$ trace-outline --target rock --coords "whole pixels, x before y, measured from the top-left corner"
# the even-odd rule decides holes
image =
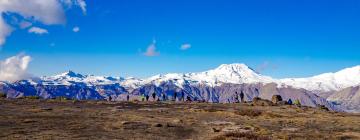
[[[259,97],[254,97],[252,101],[252,102],[256,102],[262,99]]]
[[[272,101],[271,99],[272,103],[277,104],[278,102],[283,101],[281,96],[279,95],[273,95],[272,97]]]
[[[163,125],[159,123],[152,125],[155,127],[163,127]]]
[[[235,125],[235,123],[234,122],[220,121],[210,121],[212,122],[207,122],[204,124],[209,125]]]
[[[150,126],[151,125],[140,122],[139,122],[126,121],[122,122],[123,129],[128,129],[132,130],[137,129],[146,129],[150,127]]]
[[[220,132],[221,130],[222,129],[212,128],[214,132]]]
[[[173,123],[183,123],[183,120],[179,119],[175,119],[174,118]]]
[[[280,130],[284,131],[295,132],[299,130],[298,128],[283,128]]]
[[[167,122],[166,127],[177,127],[175,125],[168,123]]]
[[[54,109],[50,108],[41,108],[41,110],[46,111],[52,111]]]
[[[221,130],[224,132],[235,132],[246,133],[254,131],[252,130],[254,129],[249,127],[235,126],[228,126],[230,127],[226,127]]]
[[[26,123],[33,123],[37,121],[30,119],[26,119],[21,122]]]
[[[122,125],[126,125],[130,123],[129,121],[122,121],[121,123]]]
[[[148,112],[153,111],[155,110],[151,108],[150,108],[141,108],[137,110],[142,111],[150,111]]]
[[[329,109],[324,105],[317,105],[317,108],[320,110],[329,111]]]

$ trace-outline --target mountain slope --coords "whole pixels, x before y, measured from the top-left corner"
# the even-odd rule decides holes
[[[359,112],[360,110],[360,86],[355,86],[357,87],[349,87],[334,93],[329,97],[327,99],[340,105],[341,105],[342,109],[349,112]]]

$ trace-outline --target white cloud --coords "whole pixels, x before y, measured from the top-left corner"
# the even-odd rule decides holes
[[[4,44],[5,44],[6,38],[7,37],[10,35],[13,29],[8,25],[6,24],[4,20],[0,17],[0,46]]]
[[[61,24],[65,23],[65,17],[64,10],[61,3],[57,0],[30,0],[32,1],[26,0],[1,0],[0,3],[0,8],[2,12],[11,12],[16,13],[22,16],[26,19],[29,19],[42,22],[43,23],[48,25],[57,24]]]
[[[27,21],[23,21],[19,23],[19,25],[21,29],[25,29],[33,25],[32,24],[32,23]]]
[[[68,7],[71,7],[75,5],[76,6],[80,7],[80,9],[84,12],[82,13],[86,15],[87,10],[86,7],[87,5],[85,1],[83,0],[59,0]]]
[[[156,41],[153,41],[153,43],[149,45],[146,51],[147,52],[142,53],[146,56],[150,56],[148,57],[156,56],[160,55],[160,52],[157,52],[156,47]]]
[[[11,33],[14,29],[8,25],[3,17],[4,12],[5,13],[11,14],[15,13],[21,16],[26,21],[34,22],[38,22],[47,25],[64,24],[66,21],[64,6],[70,3],[74,3],[74,4],[82,9],[85,14],[86,10],[86,4],[84,0],[0,0],[0,46],[4,44],[6,39]]]
[[[71,7],[73,5],[73,1],[71,0],[61,0],[62,3],[69,7]]]
[[[48,31],[45,29],[37,27],[33,27],[29,29],[28,32],[31,33],[42,35],[43,34],[48,34]]]
[[[180,49],[183,50],[187,50],[191,48],[191,44],[184,44],[182,45],[181,45]]]
[[[86,6],[87,6],[85,1],[83,0],[77,0],[76,2],[78,6],[82,9],[83,13],[86,14],[87,10],[86,11]]]
[[[31,59],[31,57],[23,54],[20,54],[15,56],[5,59],[7,60],[0,61],[0,81],[5,81],[12,82],[23,79],[30,78],[30,74],[27,73],[28,65],[30,63]]]
[[[73,28],[73,32],[77,33],[78,32],[80,31],[80,28],[76,26],[76,27]]]

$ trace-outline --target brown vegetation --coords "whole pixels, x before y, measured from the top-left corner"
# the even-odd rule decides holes
[[[2,93],[0,93],[0,98],[6,98],[6,94]]]
[[[0,139],[140,139],[168,140],[177,139],[212,139],[217,140],[244,139],[255,139],[259,140],[278,139],[360,139],[360,116],[356,114],[341,113],[328,111],[326,109],[318,108],[301,107],[286,105],[272,106],[272,102],[259,99],[253,103],[231,104],[184,103],[132,102],[79,101],[66,100],[0,99]]]

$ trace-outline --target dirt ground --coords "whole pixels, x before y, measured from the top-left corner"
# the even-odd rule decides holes
[[[0,99],[0,139],[103,139],[121,139],[132,140],[143,139],[166,140],[191,139],[195,140],[210,139],[216,140],[235,139],[257,139],[261,140],[274,139],[360,139],[360,115],[334,112],[312,108],[291,106],[287,105],[279,106],[258,106],[249,104],[219,104],[197,103],[169,103],[150,102],[146,103],[124,102],[86,101],[65,101],[53,100],[19,99],[14,100],[4,99]]]

